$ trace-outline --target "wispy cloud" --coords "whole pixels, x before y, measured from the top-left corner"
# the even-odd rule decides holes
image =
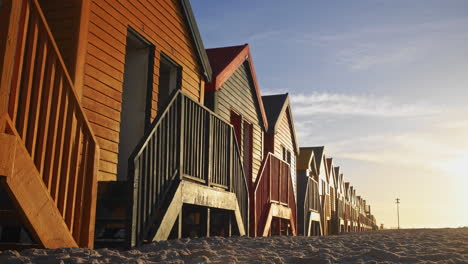
[[[399,66],[407,64],[437,53],[449,51],[451,46],[456,45],[464,45],[468,39],[468,31],[462,30],[468,26],[468,19],[448,19],[446,20],[436,21],[404,25],[371,26],[345,32],[340,32],[332,34],[304,34],[295,38],[296,42],[308,43],[336,50],[331,55],[331,62],[346,67],[351,71],[362,71],[382,66]]]
[[[415,45],[411,46],[396,47],[388,46],[390,47],[385,47],[375,44],[355,44],[352,46],[338,51],[335,56],[335,63],[349,67],[350,70],[354,71],[358,71],[370,69],[375,66],[385,65],[390,66],[396,66],[414,61],[421,53],[421,49],[416,47]]]
[[[366,95],[362,96],[331,93],[314,93],[310,95],[294,95],[290,97],[293,104],[295,116],[305,117],[317,114],[350,115],[367,116],[396,117],[427,116],[435,114],[441,111],[430,106],[422,104],[404,104],[392,102],[389,98]]]
[[[259,41],[269,40],[277,38],[280,38],[282,34],[282,31],[278,30],[269,30],[271,31],[258,32],[251,35],[246,39],[248,43]]]

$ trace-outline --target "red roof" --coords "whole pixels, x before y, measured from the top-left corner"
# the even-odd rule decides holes
[[[208,56],[213,73],[211,82],[205,84],[205,91],[214,91],[219,90],[224,82],[228,80],[231,75],[246,61],[248,61],[254,87],[257,100],[260,110],[264,126],[266,132],[268,129],[268,123],[259,88],[253,63],[251,57],[250,50],[248,44],[242,44],[244,45],[226,47],[207,49],[206,52]]]
[[[243,44],[245,45],[227,47],[215,48],[211,49],[207,49],[206,52],[208,56],[213,73],[213,76],[218,76],[229,64],[247,45],[248,44]]]

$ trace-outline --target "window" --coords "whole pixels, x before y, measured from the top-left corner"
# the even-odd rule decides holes
[[[180,89],[181,77],[181,67],[171,60],[170,58],[163,54],[161,54],[160,59],[159,81],[158,102],[158,110],[160,110],[167,104],[170,97],[174,94],[176,90]]]
[[[283,146],[281,147],[282,149],[282,159],[289,164],[291,164],[291,152]]]

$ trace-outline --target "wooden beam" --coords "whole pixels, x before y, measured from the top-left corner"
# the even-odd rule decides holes
[[[210,237],[210,220],[211,214],[211,210],[208,206],[208,208],[206,208],[206,237]]]
[[[0,133],[0,144],[2,147],[2,151],[0,155],[0,173],[3,177],[2,183],[11,197],[23,221],[29,230],[42,246],[47,248],[74,247],[78,246],[48,192],[35,166],[26,149],[17,136]],[[3,149],[4,146],[9,149]]]
[[[153,239],[155,241],[167,240],[174,224],[176,221],[178,216],[182,216],[181,210],[183,204],[190,204],[233,211],[239,230],[240,235],[246,235],[246,233],[237,199],[234,193],[218,190],[199,184],[186,181],[182,181],[176,191],[173,198],[164,215],[160,225]]]
[[[167,240],[170,234],[172,228],[178,216],[180,216],[179,224],[180,228],[179,232],[181,232],[182,208],[183,203],[182,202],[182,189],[181,185],[179,185],[169,206],[164,215],[160,225],[157,231],[155,236],[153,237],[153,241]]]
[[[76,54],[76,62],[74,76],[74,87],[78,98],[81,103],[82,92],[84,79],[85,60],[87,52],[88,40],[88,29],[90,17],[90,10],[91,0],[81,0],[80,24],[79,29],[78,42]]]
[[[268,212],[262,234],[262,236],[268,236],[269,232],[270,232],[271,224],[273,217],[275,217],[289,220],[291,225],[292,233],[295,237],[296,233],[296,229],[292,216],[292,212],[291,208],[286,207],[286,206],[275,203],[271,203]]]

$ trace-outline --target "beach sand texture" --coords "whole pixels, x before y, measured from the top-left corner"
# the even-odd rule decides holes
[[[30,249],[20,252],[8,250],[0,253],[0,263],[136,263],[140,264],[145,263],[468,263],[468,228],[456,229],[429,229],[391,230],[357,233],[349,233],[337,236],[317,237],[279,237],[257,238],[240,237],[226,238],[216,237],[208,238],[173,240],[150,244],[134,249],[126,251],[121,251],[110,249],[101,249],[95,250],[75,248],[67,248],[50,250],[40,249]]]

